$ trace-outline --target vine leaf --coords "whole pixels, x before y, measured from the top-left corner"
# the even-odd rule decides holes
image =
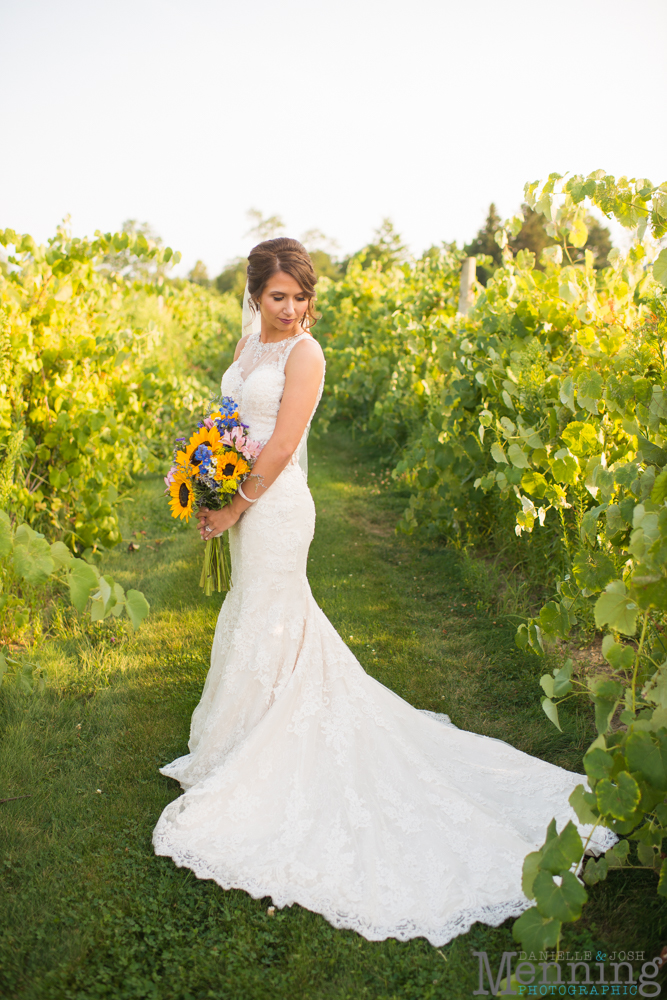
[[[55,569],[55,563],[51,556],[50,544],[41,535],[34,531],[26,524],[22,524],[17,530],[14,537],[14,568],[18,576],[29,584],[38,585],[46,582]]]
[[[625,754],[630,771],[637,773],[651,785],[661,790],[667,790],[667,736],[659,735],[655,737],[655,741],[648,732],[632,732],[625,743]]]
[[[580,861],[583,851],[583,844],[577,828],[573,822],[569,821],[560,833],[555,835],[555,821],[552,820],[547,836],[547,841],[543,849],[540,867],[556,875],[569,868]]]
[[[609,556],[599,551],[581,550],[576,556],[573,563],[573,574],[577,584],[591,592],[600,592],[612,580],[616,572],[615,565]]]
[[[657,891],[659,895],[667,896],[667,858],[662,863],[660,871]]]
[[[562,729],[559,722],[557,705],[547,696],[543,696],[541,700],[542,708],[549,719],[562,733]]]
[[[501,464],[509,464],[507,458],[501,445],[496,441],[491,447],[491,454],[495,462]]]
[[[571,659],[567,659],[561,669],[554,671],[554,682],[553,693],[555,697],[562,697],[569,693],[572,689],[572,684],[570,679],[573,671],[573,663]]]
[[[629,670],[632,666],[635,654],[634,648],[630,645],[626,645],[615,642],[612,635],[606,635],[603,640],[602,645],[602,653],[604,657],[615,670]]]
[[[582,909],[588,897],[586,891],[577,878],[571,871],[563,871],[560,876],[561,880],[560,886],[550,872],[542,870],[537,873],[533,883],[533,890],[539,912],[545,917],[550,917],[563,922],[568,922],[576,920],[580,917]]]
[[[57,567],[68,567],[74,558],[72,553],[62,541],[57,541],[51,544],[50,549],[51,558],[52,558]]]
[[[515,442],[510,445],[508,449],[508,454],[511,462],[514,467],[522,469],[529,468],[529,464],[528,457],[520,446]]]
[[[529,853],[524,860],[522,871],[522,890],[528,899],[534,899],[533,887],[533,883],[537,874],[540,869],[540,862],[542,855],[542,851],[538,851]]]
[[[609,777],[613,766],[614,760],[613,756],[606,751],[599,748],[594,748],[585,754],[584,759],[584,766],[587,776],[594,781]]]
[[[94,567],[80,559],[75,558],[72,562],[68,580],[70,591],[70,597],[73,605],[79,612],[83,612],[93,589],[98,586],[99,578],[98,573]]]
[[[615,783],[606,778],[599,781],[596,786],[596,794],[598,807],[603,815],[608,815],[618,820],[631,820],[640,801],[640,789],[635,779],[627,771],[621,771],[615,778]]]
[[[554,948],[559,938],[562,925],[559,920],[542,916],[536,906],[532,907],[523,913],[521,917],[514,923],[512,930],[514,939],[520,943],[525,951],[537,953]]]
[[[667,287],[667,248],[664,248],[660,253],[654,262],[653,267],[653,275],[656,280],[665,287]]]
[[[627,862],[630,846],[628,840],[621,840],[604,854],[610,868],[617,868],[621,867]]]
[[[596,794],[587,791],[583,784],[579,784],[571,794],[568,801],[575,812],[581,824],[594,825],[598,819]]]
[[[608,625],[612,628],[627,635],[634,635],[636,631],[636,621],[639,610],[638,606],[628,595],[623,581],[615,580],[608,584],[606,590],[597,600],[595,606],[595,621],[598,628]]]
[[[667,467],[660,472],[655,481],[650,496],[652,501],[655,503],[662,504],[667,497]]]
[[[585,869],[583,877],[586,884],[592,886],[603,880],[607,877],[609,866],[607,859],[604,857],[596,861],[591,858],[588,862]]]
[[[11,523],[8,515],[4,510],[0,510],[0,557],[8,555],[12,550],[12,532]]]
[[[134,590],[129,590],[125,596],[127,612],[133,627],[137,630],[141,623],[148,615],[150,608],[149,603],[141,592]]]

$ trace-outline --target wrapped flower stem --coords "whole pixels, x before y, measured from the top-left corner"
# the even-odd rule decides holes
[[[203,588],[205,596],[211,596],[214,591],[221,592],[227,592],[231,587],[231,572],[226,533],[206,541],[205,548],[204,561],[199,585]]]

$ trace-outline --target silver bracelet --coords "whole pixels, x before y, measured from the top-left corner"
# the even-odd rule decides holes
[[[258,498],[252,499],[247,497],[243,490],[241,485],[239,483],[238,489],[238,493],[240,494],[243,499],[252,504],[253,503],[257,502]]]

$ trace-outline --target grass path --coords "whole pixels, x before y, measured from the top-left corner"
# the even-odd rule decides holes
[[[253,900],[240,891],[225,892],[152,853],[149,836],[160,812],[179,790],[156,772],[159,765],[186,751],[189,718],[201,692],[220,598],[202,598],[197,585],[202,548],[192,529],[173,527],[156,478],[136,485],[124,532],[140,544],[138,552],[117,551],[107,568],[122,584],[144,590],[153,613],[135,637],[120,622],[86,625],[70,614],[54,621],[54,640],[40,649],[41,662],[50,672],[46,695],[27,697],[3,687],[0,702],[0,796],[27,795],[32,797],[0,805],[1,877],[0,997],[25,1000],[139,1000],[255,1000],[344,1000],[459,1000],[476,990],[476,963],[470,950],[512,951],[511,921],[496,930],[480,925],[441,950],[422,941],[369,943],[352,932],[335,931],[322,918],[296,906],[269,916],[267,900]],[[585,711],[567,716],[564,735],[553,729],[540,712],[537,682],[540,666],[514,648],[512,623],[497,619],[464,585],[455,553],[436,546],[420,547],[393,534],[402,500],[377,486],[379,469],[358,464],[359,455],[330,434],[312,448],[310,478],[319,516],[308,568],[315,598],[367,670],[417,707],[448,712],[458,726],[493,736],[566,767],[577,770],[592,726]],[[584,919],[567,933],[565,947],[658,951],[666,914],[650,876],[623,874],[596,888]]]

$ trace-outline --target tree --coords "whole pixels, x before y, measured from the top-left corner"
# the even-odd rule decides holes
[[[214,284],[217,290],[221,293],[232,293],[242,304],[246,281],[248,259],[244,257],[237,257],[228,263],[214,280]]]
[[[188,274],[187,277],[191,282],[196,283],[204,287],[210,287],[211,281],[208,275],[207,268],[203,261],[197,260],[194,266]]]
[[[491,203],[485,223],[471,243],[464,246],[464,250],[468,256],[486,255],[492,257],[498,267],[502,262],[502,254],[499,246],[495,240],[495,234],[502,226],[502,221],[496,210],[495,203]]]
[[[277,215],[265,217],[262,212],[255,208],[251,208],[245,213],[252,224],[246,235],[254,237],[259,242],[275,238],[285,231],[285,224],[281,217]]]
[[[502,222],[496,210],[495,203],[491,203],[485,224],[478,232],[474,240],[463,248],[469,256],[486,255],[492,258],[494,264],[490,267],[478,264],[478,278],[482,284],[486,284],[493,271],[502,264],[502,252],[495,238],[496,231],[502,228]],[[523,204],[521,209],[524,219],[524,223],[518,235],[509,240],[509,247],[514,254],[522,250],[529,250],[535,254],[537,268],[541,268],[540,257],[545,247],[552,245],[557,241],[547,232],[545,216],[534,211],[528,204]],[[572,262],[583,261],[586,249],[594,254],[594,266],[599,269],[608,265],[608,254],[611,249],[611,236],[609,230],[600,224],[594,216],[588,214],[585,219],[588,230],[588,238],[584,248],[575,248],[568,245],[567,250]]]
[[[310,252],[310,255],[317,278],[324,277],[330,278],[337,281],[342,275],[340,264],[332,255],[322,250],[315,250]]]
[[[99,270],[109,275],[116,273],[131,281],[136,280],[145,282],[163,278],[166,272],[172,265],[158,262],[154,259],[139,257],[127,249],[115,252],[110,252],[104,255]],[[139,223],[136,219],[127,219],[123,223],[120,231],[135,236],[143,236],[149,246],[163,247],[163,241],[148,222]]]
[[[403,244],[400,234],[396,232],[391,218],[385,217],[380,225],[374,232],[375,239],[359,252],[343,259],[340,263],[340,269],[344,274],[352,257],[360,257],[362,261],[362,267],[367,268],[376,261],[384,267],[405,262],[409,259],[409,252],[407,246]]]
[[[458,247],[456,241],[451,242],[443,241],[439,244],[433,244],[423,252],[420,259],[423,261],[428,260],[438,261],[442,256],[443,252],[456,254],[461,252]]]
[[[302,235],[301,241],[309,253],[318,279],[324,276],[335,280],[341,277],[342,273],[340,264],[335,255],[338,245],[336,241],[326,236],[318,229],[311,229]]]
[[[540,266],[540,257],[544,247],[555,244],[556,240],[547,233],[545,217],[526,204],[522,204],[522,211],[525,221],[521,230],[517,236],[509,241],[510,248],[515,253],[522,249],[527,249],[536,254],[536,266]],[[588,231],[588,238],[583,248],[576,248],[568,244],[567,251],[572,261],[583,261],[586,250],[592,251],[594,258],[594,267],[599,269],[608,265],[608,254],[612,248],[610,230],[599,223],[595,217],[588,214],[585,220]]]
[[[518,235],[509,241],[510,248],[514,254],[522,250],[529,250],[535,254],[536,261],[539,265],[541,254],[545,247],[554,243],[553,238],[546,233],[544,216],[537,213],[525,203],[522,207],[522,212],[525,221]]]
[[[586,224],[588,228],[588,238],[584,249],[590,249],[595,255],[594,267],[598,269],[608,266],[608,255],[612,248],[611,235],[607,227],[601,225],[595,217],[591,215],[587,215],[586,220]],[[577,251],[581,255],[583,251]]]

